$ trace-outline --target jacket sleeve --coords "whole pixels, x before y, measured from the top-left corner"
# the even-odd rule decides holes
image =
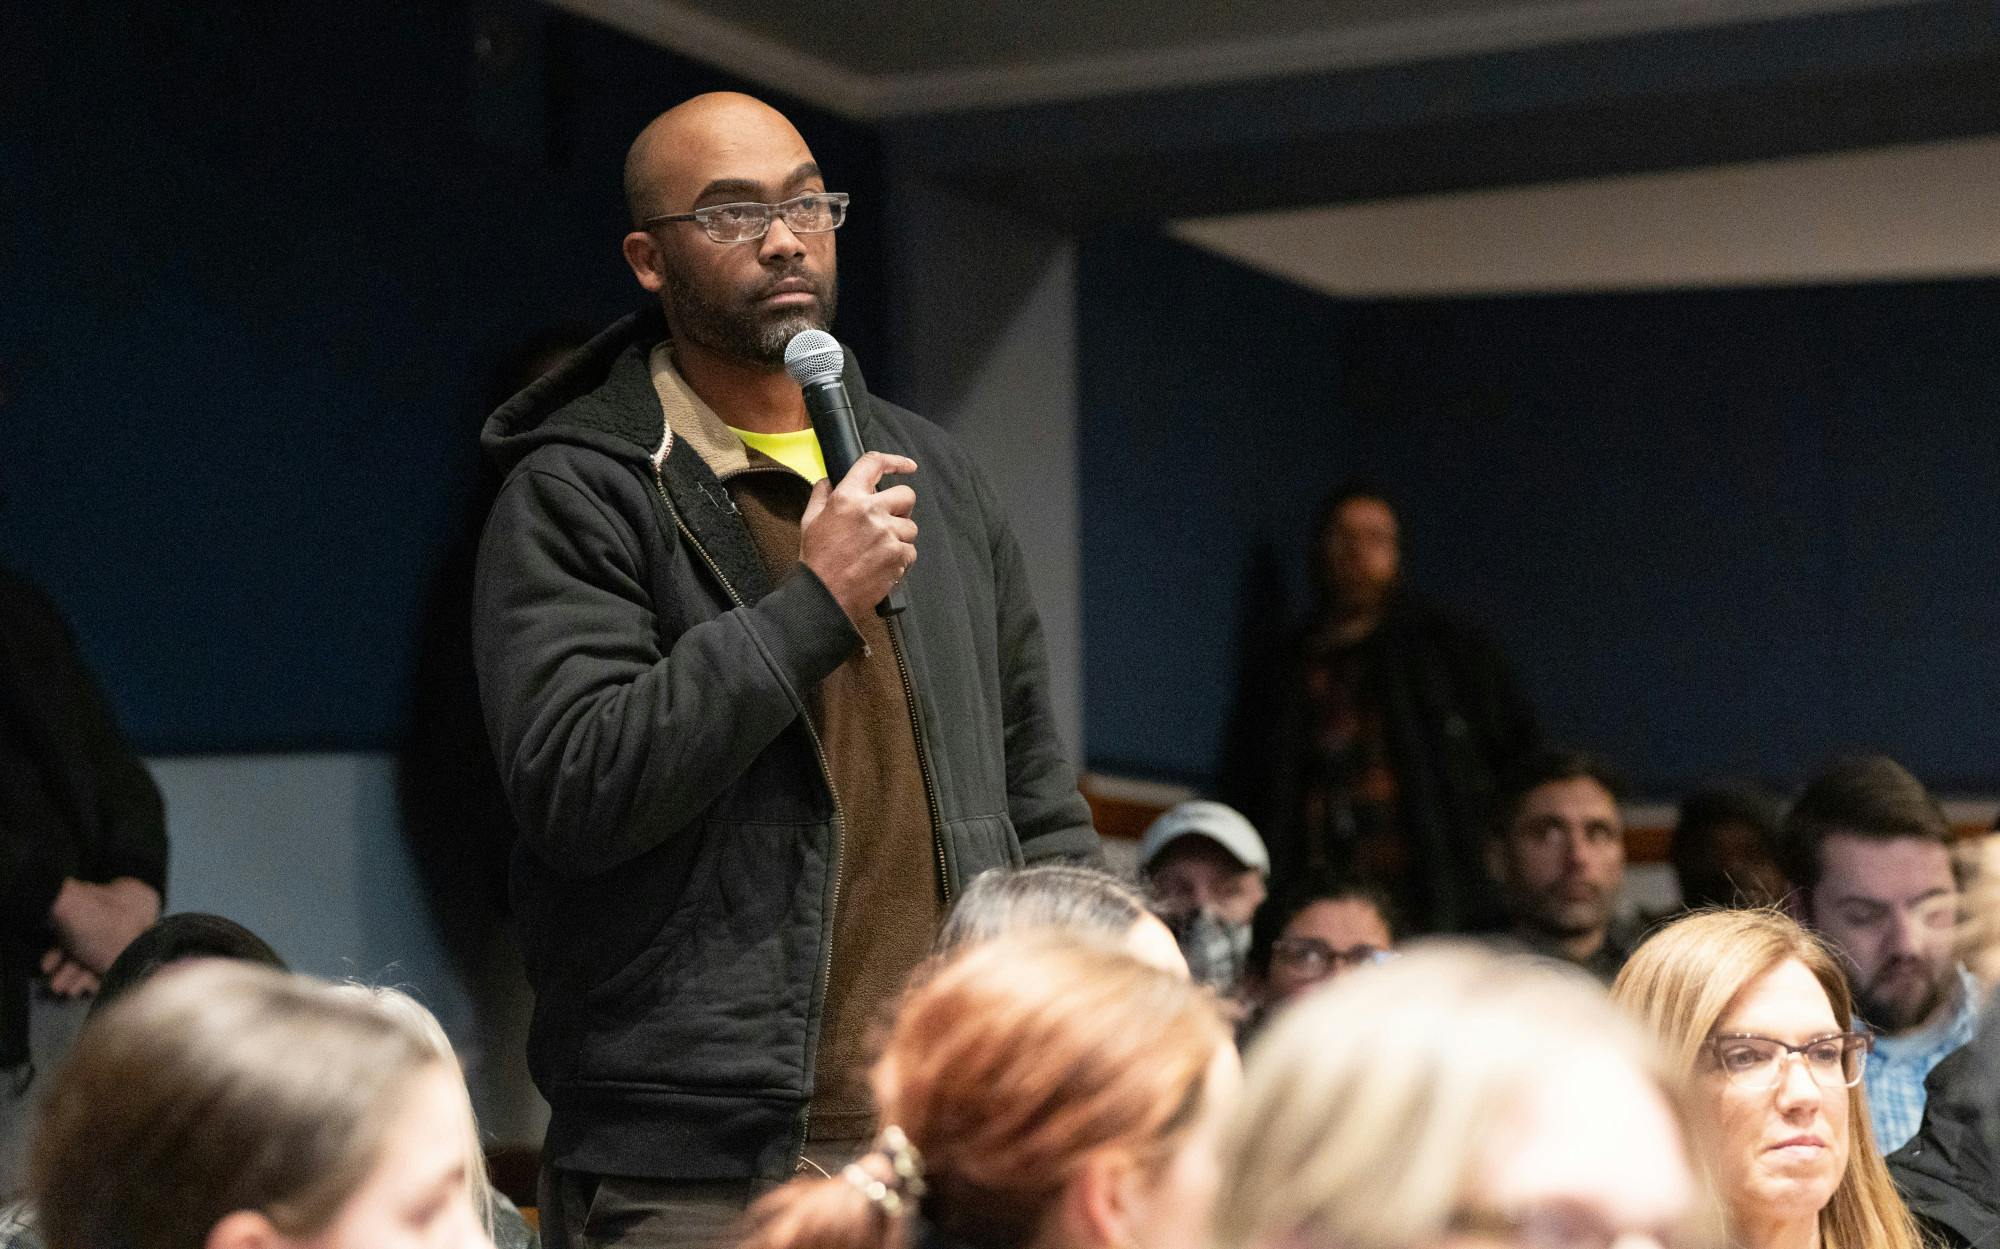
[[[110,704],[91,674],[60,611],[36,589],[10,577],[7,587],[15,626],[26,636],[16,639],[34,657],[6,676],[24,713],[43,718],[30,734],[54,753],[45,762],[73,781],[58,791],[76,796],[72,829],[6,830],[7,852],[0,855],[0,893],[10,913],[37,927],[44,922],[63,879],[73,877],[101,883],[119,877],[137,878],[165,896],[168,851],[163,802],[150,773],[119,732]]]
[[[1076,773],[1060,739],[1051,702],[1046,647],[1019,545],[1006,523],[998,500],[975,474],[992,541],[999,662],[1010,815],[1027,862],[1059,858],[1097,862],[1103,856],[1087,802],[1078,790]]]
[[[684,829],[807,707],[807,692],[859,645],[859,636],[821,580],[802,567],[758,602],[694,624],[663,649],[637,524],[658,523],[649,498],[637,522],[570,476],[529,468],[516,473],[497,498],[482,541],[475,591],[474,652],[489,735],[521,835],[551,870],[576,877],[598,874],[653,849]]]

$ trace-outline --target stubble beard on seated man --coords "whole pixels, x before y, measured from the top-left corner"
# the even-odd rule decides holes
[[[1545,897],[1535,899],[1527,909],[1530,926],[1558,939],[1576,939],[1608,929],[1610,917],[1610,906],[1600,890],[1594,890],[1592,897],[1586,900],[1574,901]]]
[[[785,347],[794,336],[807,329],[829,329],[837,306],[837,280],[833,275],[815,273],[802,263],[766,270],[758,284],[746,292],[737,292],[730,307],[709,299],[679,270],[669,269],[664,273],[668,314],[688,339],[721,355],[775,371],[783,367]],[[755,305],[780,282],[798,278],[810,283],[816,299],[810,306],[759,311]]]
[[[1862,1019],[1892,1035],[1909,1031],[1923,1024],[1942,1006],[1952,991],[1955,980],[1950,962],[1939,969],[1921,959],[1900,956],[1887,964],[1864,984],[1851,963],[1847,967],[1850,983],[1855,985],[1855,1006]],[[1920,975],[1924,977],[1922,990],[1895,991],[1888,982],[1893,978],[1909,981]]]

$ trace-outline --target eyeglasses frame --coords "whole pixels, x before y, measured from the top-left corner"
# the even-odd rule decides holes
[[[1823,1034],[1796,1046],[1778,1039],[1754,1033],[1726,1033],[1709,1037],[1703,1045],[1727,1081],[1739,1087],[1765,1091],[1781,1087],[1786,1079],[1787,1064],[1794,1057],[1804,1062],[1808,1073],[1818,1087],[1829,1090],[1836,1087],[1850,1089],[1861,1083],[1865,1076],[1867,1054],[1872,1050],[1874,1036],[1857,1030]],[[1723,1065],[1720,1046],[1727,1041],[1757,1041],[1781,1047],[1777,1078],[1767,1085],[1745,1085]],[[1863,1058],[1855,1066],[1855,1074],[1836,1086],[1828,1086],[1815,1073],[1805,1051],[1833,1039],[1844,1042],[1842,1060],[1845,1068],[1848,1054],[1858,1050]]]
[[[844,221],[850,198],[848,193],[819,191],[805,193],[777,203],[746,201],[710,205],[684,213],[661,214],[642,219],[641,228],[649,229],[660,224],[687,221],[698,222],[712,241],[727,244],[760,240],[767,235],[772,222],[783,219],[785,209],[809,200],[824,199],[836,210],[834,224],[820,229],[801,229],[786,221],[787,228],[796,234],[818,234],[837,230]],[[767,210],[763,230],[756,234],[734,239],[717,238],[710,218],[723,210],[751,207]]]

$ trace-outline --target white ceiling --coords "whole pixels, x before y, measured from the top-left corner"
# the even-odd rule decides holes
[[[1905,4],[1915,0],[1318,0],[1016,0],[545,0],[554,5],[850,117],[868,120],[966,109],[1068,101],[1633,35]]]
[[[1175,236],[1311,289],[1348,297],[1448,296],[1925,279],[2000,275],[2000,138],[1982,138],[1668,172],[1205,219],[1175,224]]]

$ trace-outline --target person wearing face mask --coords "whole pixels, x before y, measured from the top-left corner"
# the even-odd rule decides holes
[[[1180,803],[1158,817],[1143,834],[1139,852],[1139,869],[1161,915],[1177,938],[1194,979],[1215,989],[1225,1000],[1234,1000],[1241,989],[1251,936],[1251,921],[1267,894],[1271,860],[1262,838],[1243,815],[1225,804],[1206,800]]]
[[[1244,1091],[1222,1139],[1223,1188],[1217,1203],[1212,1249],[1613,1249],[1709,1249],[1716,1220],[1702,1173],[1691,1161],[1693,1121],[1677,1080],[1646,1037],[1583,976],[1553,963],[1510,958],[1479,947],[1432,945],[1315,990],[1281,1016],[1250,1051]]]
[[[1733,1244],[1744,1249],[1921,1249],[1922,1241],[1874,1143],[1861,1075],[1870,1037],[1852,1030],[1852,1006],[1846,976],[1825,944],[1773,909],[1699,912],[1666,926],[1640,945],[1615,981],[1611,995],[1659,1036],[1670,1060],[1686,1073],[1713,1129],[1714,1165]]]

